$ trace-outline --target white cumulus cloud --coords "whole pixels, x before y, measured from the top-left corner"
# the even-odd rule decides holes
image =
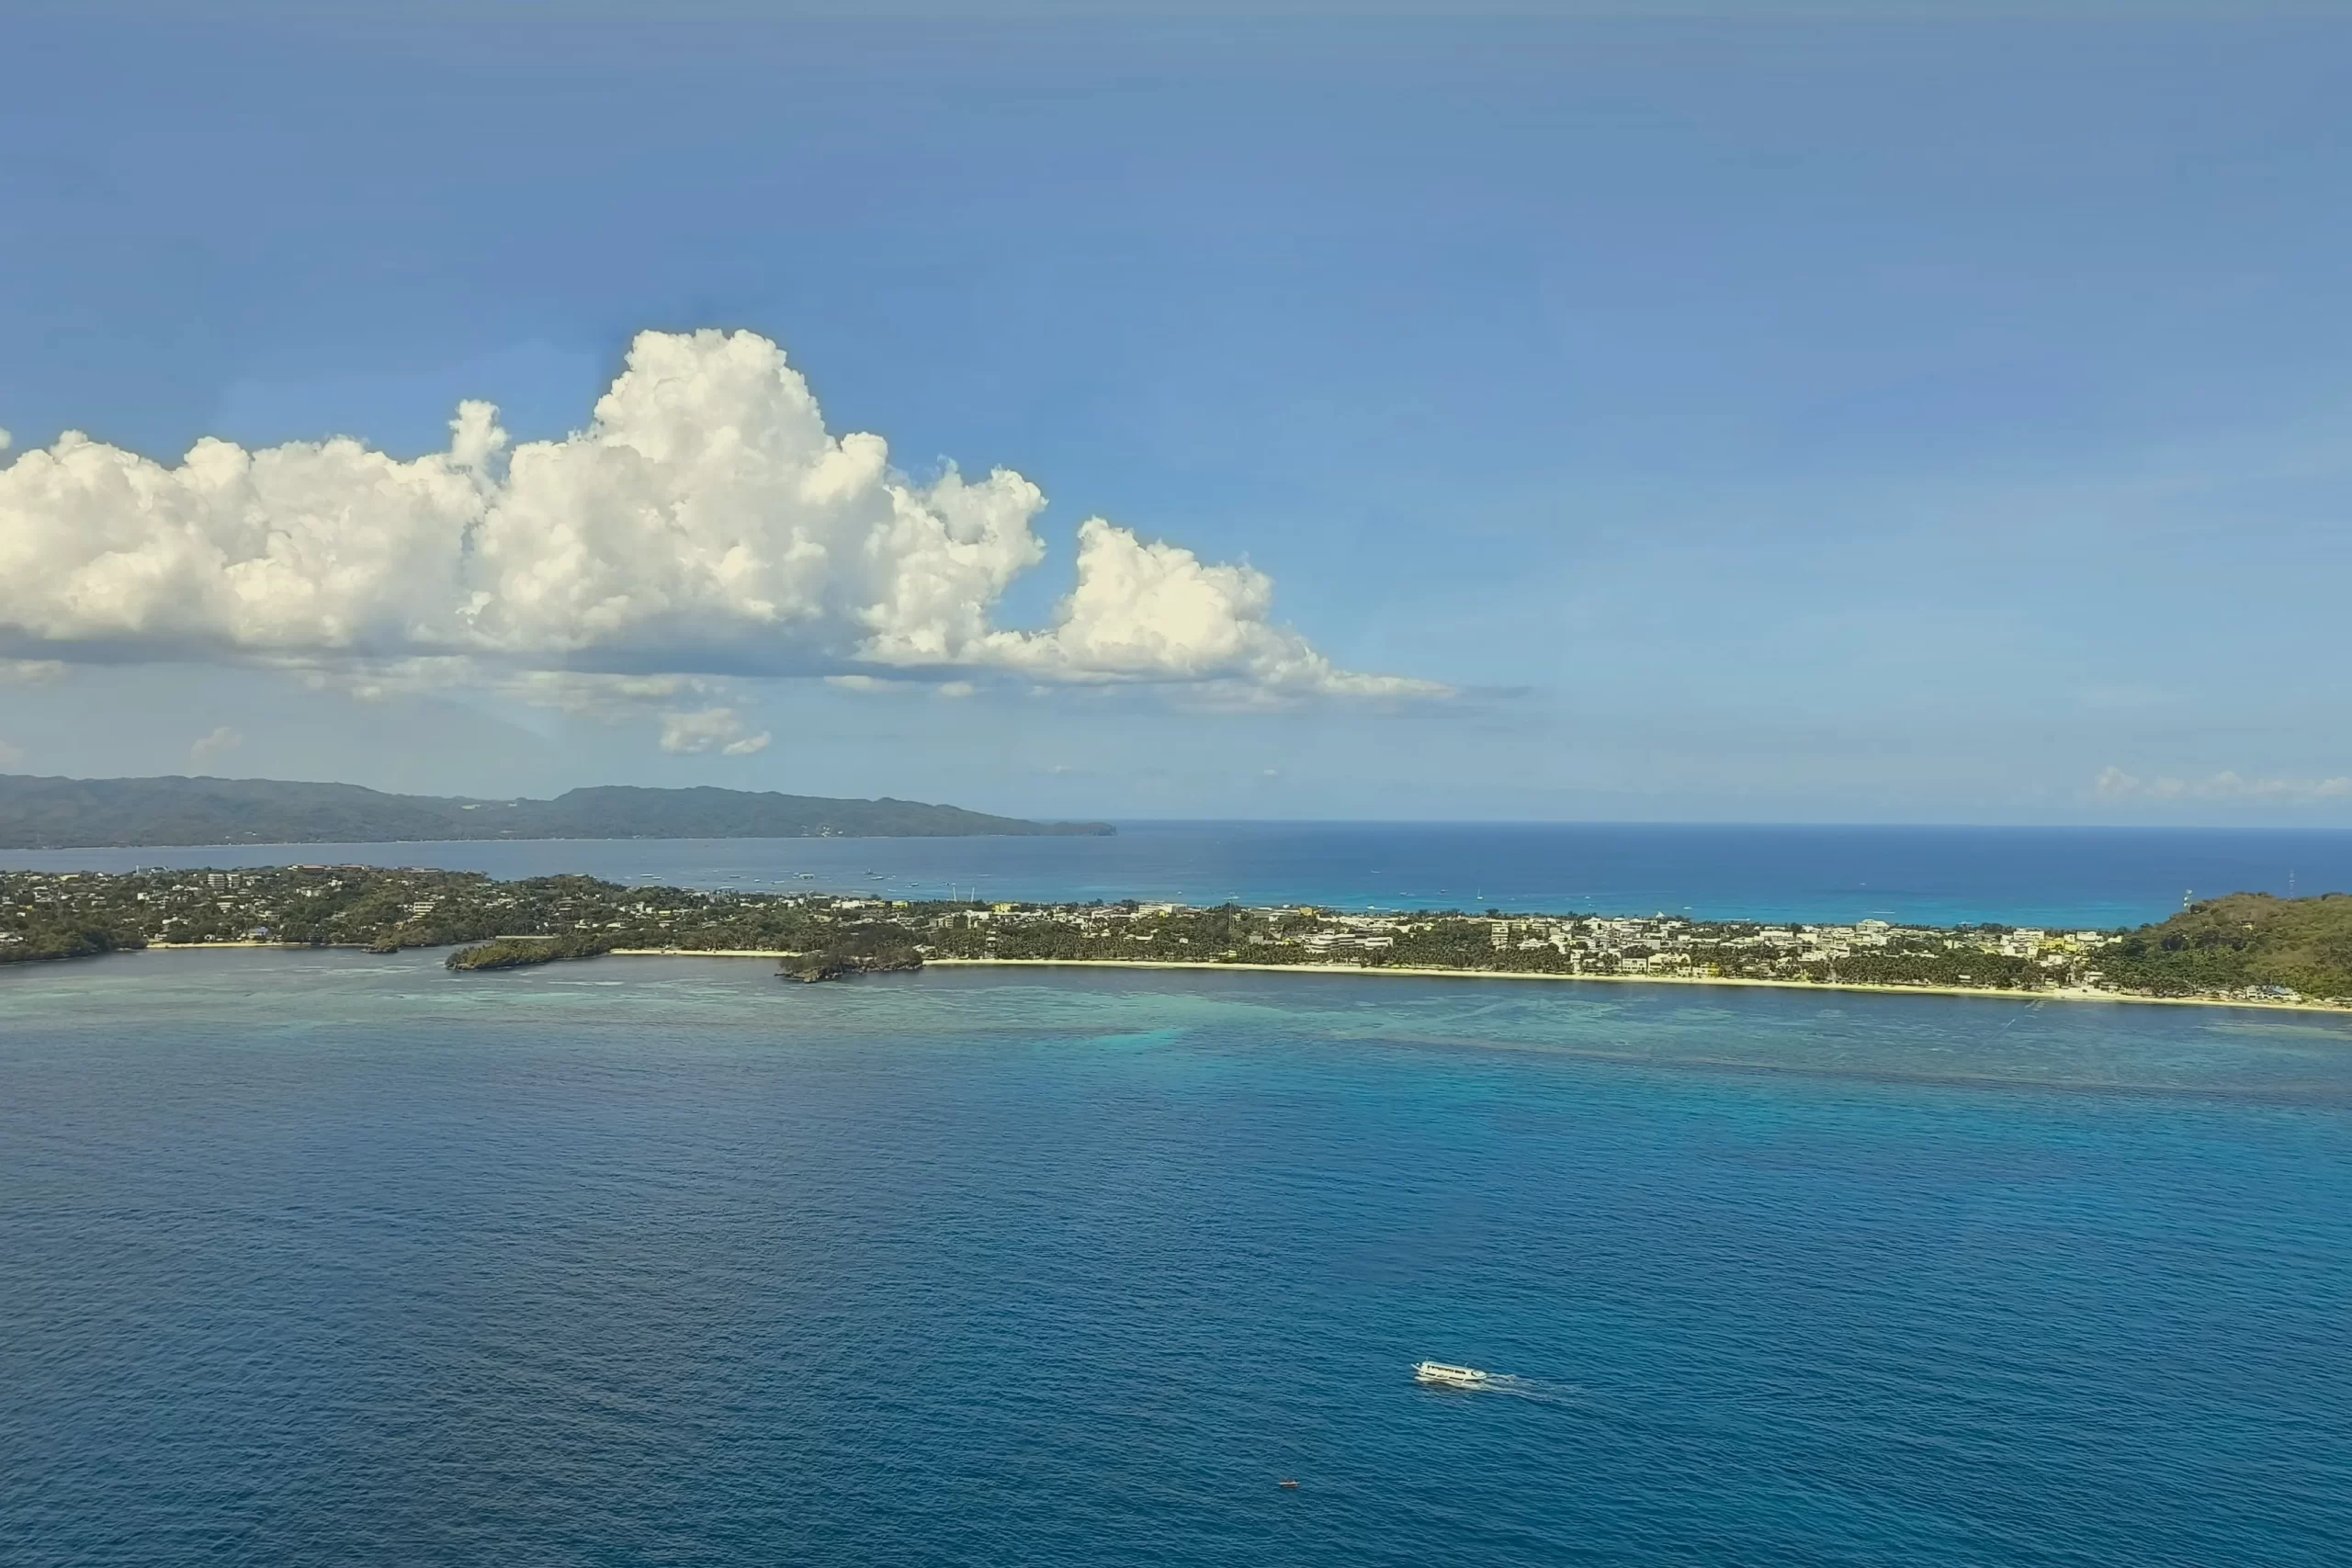
[[[765,750],[772,741],[769,732],[749,733],[747,725],[732,708],[721,706],[698,711],[663,714],[660,745],[662,751],[679,754],[695,754],[715,751],[727,756],[748,756]]]
[[[15,654],[55,660],[185,657],[382,668],[401,661],[458,660],[513,671],[637,676],[871,672],[938,681],[997,671],[1044,682],[1181,682],[1279,695],[1398,697],[1442,694],[1440,685],[1341,671],[1273,615],[1272,581],[1250,566],[1213,564],[1095,518],[1081,525],[1076,586],[1044,631],[1002,629],[992,616],[1009,584],[1043,560],[1038,487],[1009,469],[917,483],[894,468],[881,436],[830,434],[808,385],[776,344],[754,333],[640,333],[586,427],[560,440],[513,443],[486,402],[461,404],[447,450],[402,460],[345,437],[254,450],[208,437],[172,467],[73,432],[0,468],[0,637]]]
[[[191,766],[200,771],[220,756],[240,746],[245,738],[233,728],[222,726],[214,728],[192,743],[189,750]]]
[[[986,639],[979,661],[1003,664],[1040,679],[1101,682],[1125,680],[1234,681],[1261,691],[1392,697],[1433,694],[1444,689],[1427,682],[1340,671],[1298,633],[1272,621],[1272,579],[1247,565],[1204,564],[1190,549],[1146,541],[1097,517],[1080,525],[1075,590],[1059,605],[1054,625],[1043,633],[997,632]]]

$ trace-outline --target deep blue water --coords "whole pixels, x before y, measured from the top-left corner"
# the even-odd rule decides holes
[[[454,977],[417,955],[155,953],[0,971],[0,1554],[14,1564],[1873,1564],[2341,1563],[2352,1505],[2352,1020],[2220,1010],[1256,975],[915,976],[833,987],[779,987],[756,962],[641,959]],[[1426,1355],[1518,1374],[1518,1394],[1419,1391],[1407,1369]]]
[[[0,865],[104,870],[142,865],[246,865],[303,861],[476,869],[505,877],[571,872],[694,886],[884,892],[895,897],[976,896],[1025,900],[1170,899],[1197,904],[1305,902],[1329,907],[1689,913],[1702,918],[1844,922],[1871,917],[1930,925],[1982,922],[2093,928],[2142,923],[2177,910],[2186,893],[2352,891],[2352,830],[1236,823],[1129,823],[1114,838],[893,840],[645,840],[0,852]]]

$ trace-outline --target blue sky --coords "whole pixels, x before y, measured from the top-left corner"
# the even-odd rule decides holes
[[[639,333],[721,328],[780,345],[833,434],[876,432],[909,486],[1012,468],[1043,491],[1041,563],[989,580],[979,630],[928,662],[878,652],[831,622],[714,653],[673,625],[589,649],[544,625],[467,657],[401,664],[210,624],[74,618],[92,560],[17,560],[1,594],[0,760],[13,772],[255,773],[489,795],[622,780],[908,795],[1047,815],[2352,823],[2344,599],[2352,581],[2352,22],[2323,10],[1551,10],[1472,16],[1309,6],[1245,15],[970,6],[845,17],[768,6],[550,4],[17,8],[0,105],[0,417],[17,468],[69,429],[170,468],[204,435],[257,449],[346,434],[403,460],[447,449],[458,400],[488,399],[515,444],[584,428]],[[1133,652],[1139,598],[1064,626],[1081,520],[1102,516],[1135,569],[1155,541],[1270,578],[1272,609],[1214,627],[1236,651]],[[0,492],[0,526],[71,542],[83,515]]]

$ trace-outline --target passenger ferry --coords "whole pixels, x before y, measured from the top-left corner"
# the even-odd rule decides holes
[[[1414,1370],[1416,1382],[1425,1385],[1466,1390],[1478,1390],[1493,1386],[1493,1374],[1476,1369],[1425,1360],[1417,1364]]]

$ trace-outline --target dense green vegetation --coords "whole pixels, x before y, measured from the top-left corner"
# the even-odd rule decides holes
[[[0,848],[650,838],[1015,836],[1110,833],[1103,824],[1041,824],[928,804],[890,799],[845,800],[709,788],[658,789],[613,786],[575,789],[551,800],[486,800],[390,795],[348,784],[186,777],[94,780],[0,775]]]
[[[85,955],[124,947],[251,942],[365,947],[381,951],[532,940],[482,956],[539,962],[618,948],[834,953],[871,968],[916,947],[933,920],[963,905],[890,907],[874,900],[628,886],[578,875],[499,882],[479,874],[351,866],[296,866],[235,871],[159,871],[114,874],[0,872],[0,962],[35,957]],[[497,966],[472,959],[464,967]]]
[[[2352,1001],[2352,896],[2338,894],[2290,901],[2259,894],[2235,894],[2195,905],[2160,924],[2132,931],[2101,955],[2101,968],[2109,985],[2162,996],[2269,991],[2290,992],[2305,998]]]
[[[783,956],[779,970],[781,976],[809,983],[836,979],[860,974],[907,971],[923,967],[922,949],[908,943],[875,943],[860,951],[842,946],[832,946],[818,952]]]
[[[504,969],[599,956],[610,952],[614,944],[604,934],[576,931],[555,936],[503,938],[457,950],[445,960],[445,966],[454,971]]]
[[[134,950],[147,946],[144,937],[136,931],[124,931],[97,919],[72,918],[61,921],[29,920],[11,933],[17,939],[0,947],[0,962],[88,957],[120,950]]]

